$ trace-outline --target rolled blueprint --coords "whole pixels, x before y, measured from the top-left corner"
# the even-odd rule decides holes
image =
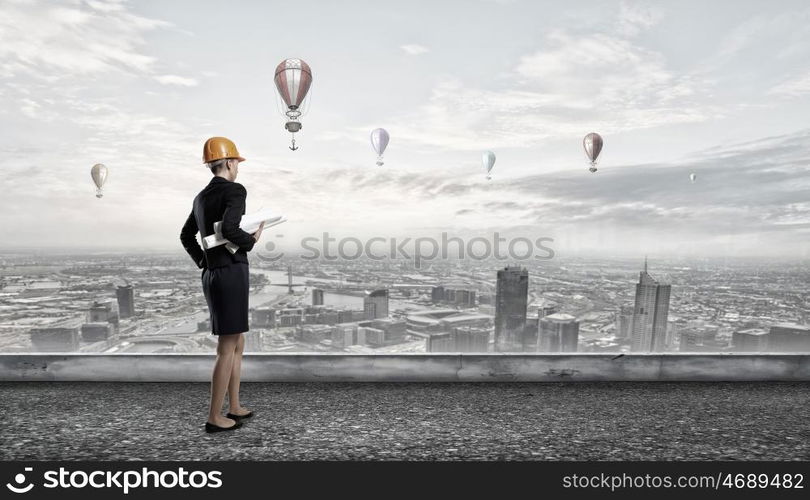
[[[264,209],[253,213],[243,215],[241,219],[239,227],[245,232],[252,233],[258,230],[259,226],[263,223],[265,229],[282,223],[286,221],[285,217],[276,215],[272,215],[269,209]],[[214,234],[207,236],[202,239],[202,245],[205,250],[224,245],[233,254],[238,250],[238,246],[223,237],[221,233],[222,220],[214,223]]]

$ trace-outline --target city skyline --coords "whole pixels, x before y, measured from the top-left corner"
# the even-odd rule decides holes
[[[628,254],[639,250],[655,255],[808,257],[810,225],[807,112],[810,108],[807,61],[810,50],[810,9],[801,1],[700,4],[704,17],[690,15],[699,2],[670,5],[639,1],[583,2],[574,6],[561,2],[414,2],[406,6],[354,3],[361,11],[313,3],[241,3],[238,36],[228,40],[207,36],[219,19],[211,2],[99,2],[5,2],[0,37],[0,102],[7,140],[0,163],[5,172],[0,221],[13,237],[4,247],[172,249],[193,195],[208,181],[198,157],[204,139],[214,134],[232,137],[247,157],[238,179],[248,188],[248,211],[267,206],[289,217],[276,246],[327,231],[350,237],[426,235],[441,230],[472,236],[497,230],[522,236],[554,238],[556,252]],[[285,57],[302,57],[314,68],[312,103],[295,153],[286,149],[289,138],[275,104],[271,70]],[[593,130],[606,137],[599,172],[589,175],[580,140]],[[367,134],[381,125],[392,134],[385,167],[376,167]],[[95,199],[88,169],[100,161],[111,169],[104,199]],[[492,181],[486,181],[479,161],[482,149],[498,154]],[[280,16],[292,20],[266,29],[268,20]],[[228,61],[211,69],[210,60]]]
[[[405,352],[584,352],[589,353],[678,352],[783,352],[810,349],[810,313],[806,299],[810,294],[806,267],[755,263],[683,265],[682,261],[654,261],[653,279],[640,261],[570,259],[555,265],[502,267],[484,262],[466,268],[442,264],[419,270],[404,262],[311,263],[295,268],[284,262],[253,266],[251,276],[251,329],[245,340],[249,351],[392,353]],[[161,352],[204,352],[211,347],[210,325],[201,292],[195,287],[197,272],[187,267],[187,256],[87,256],[81,257],[59,256],[3,255],[0,268],[0,351]],[[291,295],[287,290],[290,279],[299,284]],[[661,286],[661,276],[674,287]]]

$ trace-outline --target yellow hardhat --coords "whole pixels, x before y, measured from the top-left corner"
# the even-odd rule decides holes
[[[205,142],[203,150],[203,163],[207,163],[221,159],[232,158],[239,160],[240,162],[245,160],[245,158],[241,157],[234,143],[230,140],[224,137],[212,137]]]

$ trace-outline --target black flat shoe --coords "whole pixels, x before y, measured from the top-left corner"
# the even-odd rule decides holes
[[[226,417],[234,420],[238,422],[238,421],[247,419],[253,416],[253,412],[252,411],[244,415],[238,415],[230,413],[227,414]]]
[[[233,426],[227,427],[222,427],[206,422],[205,429],[206,433],[212,433],[235,430],[243,425],[237,420]]]

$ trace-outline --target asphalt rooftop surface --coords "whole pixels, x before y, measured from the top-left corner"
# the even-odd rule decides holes
[[[240,430],[208,435],[202,430],[207,410],[208,384],[191,383],[0,383],[0,460],[550,460],[810,460],[810,383],[472,383],[243,383],[242,403],[257,413]]]

